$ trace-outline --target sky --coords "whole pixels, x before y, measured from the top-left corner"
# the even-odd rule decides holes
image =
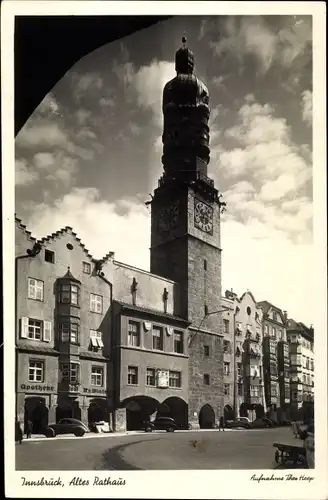
[[[16,138],[15,151],[16,212],[36,238],[40,238],[68,225],[72,227],[96,259],[114,250],[115,259],[149,271],[150,208],[145,205],[161,176],[162,92],[165,83],[175,76],[174,53],[181,45],[181,36],[186,33],[189,47],[195,53],[195,73],[208,87],[210,94],[210,135],[211,159],[208,171],[228,206],[222,217],[222,290],[232,289],[239,295],[250,289],[257,301],[268,300],[297,320],[310,324],[315,320],[310,306],[313,295],[311,267],[309,263],[314,257],[312,222],[312,26],[310,16],[179,16],[102,47],[85,56],[69,70],[40,104]]]

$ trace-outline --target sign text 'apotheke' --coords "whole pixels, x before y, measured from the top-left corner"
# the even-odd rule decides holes
[[[21,387],[21,389],[27,391],[31,390],[33,391],[48,392],[52,392],[54,391],[54,387],[53,386],[39,385],[30,385],[22,384]]]

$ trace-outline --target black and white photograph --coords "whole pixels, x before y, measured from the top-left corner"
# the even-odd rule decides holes
[[[325,90],[325,4],[320,2],[230,2],[180,2],[14,2],[3,2],[2,31],[2,67],[3,135],[4,374],[6,495],[21,498],[72,496],[139,498],[271,498],[320,499],[327,494],[327,312]]]

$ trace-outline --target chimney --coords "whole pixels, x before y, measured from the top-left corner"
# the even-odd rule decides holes
[[[287,321],[288,315],[286,310],[284,311],[283,312],[283,313],[285,321]]]

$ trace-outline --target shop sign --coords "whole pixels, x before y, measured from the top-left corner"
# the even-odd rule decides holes
[[[157,377],[157,384],[159,388],[165,388],[169,387],[169,371],[167,370],[158,370]]]
[[[37,384],[35,385],[21,384],[21,389],[25,391],[29,391],[50,392],[54,392],[54,387],[52,386],[41,385]]]
[[[95,393],[106,394],[106,389],[96,388],[85,388],[82,390],[86,393],[93,393],[91,394]]]

